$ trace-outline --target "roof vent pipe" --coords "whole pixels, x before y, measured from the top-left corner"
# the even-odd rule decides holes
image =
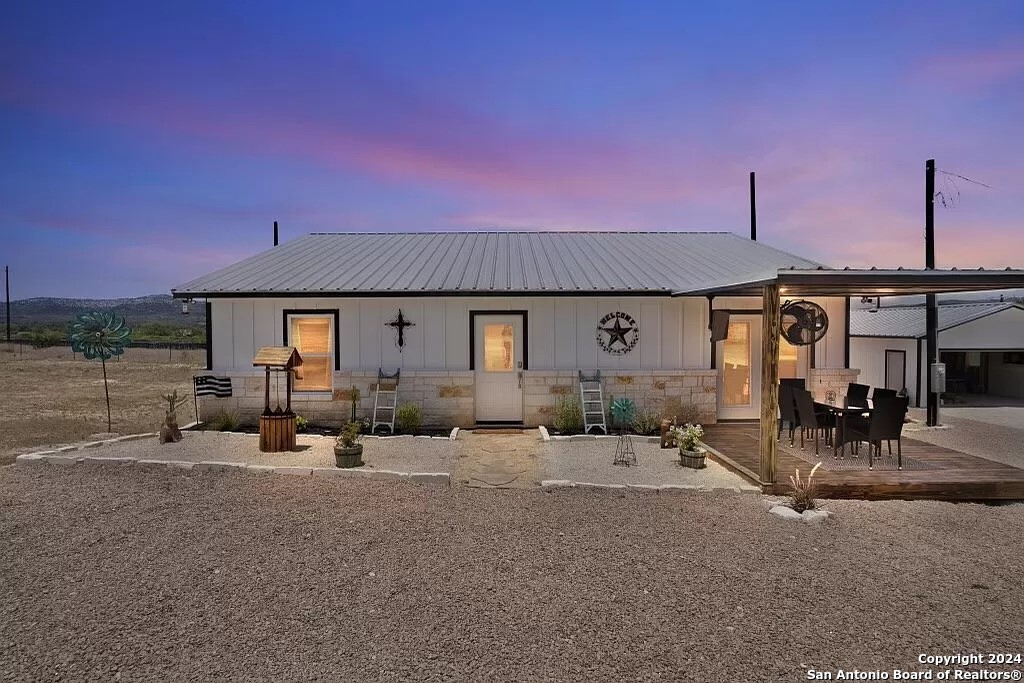
[[[756,229],[756,214],[755,191],[755,172],[751,171],[749,175],[750,214],[750,239],[755,242],[757,238]]]
[[[275,247],[279,245],[278,222],[274,220],[273,229],[273,244]]]

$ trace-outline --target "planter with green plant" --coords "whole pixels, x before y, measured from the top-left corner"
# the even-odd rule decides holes
[[[680,457],[680,464],[684,467],[699,469],[706,467],[706,451],[701,446],[700,438],[705,434],[701,425],[688,423],[681,427],[677,426],[672,428],[671,432],[675,438],[678,445]]]
[[[362,424],[353,421],[346,424],[337,437],[334,447],[337,468],[350,468],[362,466],[363,445],[359,443],[362,437]]]

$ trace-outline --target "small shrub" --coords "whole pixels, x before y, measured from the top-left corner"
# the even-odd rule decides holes
[[[237,429],[240,423],[239,417],[237,413],[225,410],[212,416],[207,422],[208,428],[214,431],[233,431]]]
[[[661,419],[660,415],[656,412],[652,411],[639,411],[633,418],[631,426],[635,433],[639,435],[648,435],[657,433],[660,429]]]
[[[397,408],[395,419],[396,430],[400,433],[407,434],[415,434],[419,429],[422,424],[422,417],[420,407],[415,404],[408,403],[402,405]]]
[[[812,469],[806,478],[802,480],[800,476],[799,469],[796,470],[795,477],[791,475],[790,480],[793,491],[790,497],[790,505],[796,512],[801,513],[807,510],[815,509],[817,503],[816,499],[817,491],[816,486],[813,482],[813,476],[822,463],[818,462]]]
[[[701,419],[700,410],[696,405],[689,403],[684,403],[677,397],[666,398],[661,417],[672,420],[677,424],[695,424],[699,423]]]
[[[356,445],[362,439],[362,423],[355,421],[346,424],[339,434],[336,439],[336,444],[341,447],[350,448]]]
[[[296,431],[300,433],[307,431],[309,424],[308,419],[300,415],[296,415]]]
[[[556,407],[553,419],[553,425],[558,432],[562,434],[573,434],[580,433],[583,428],[583,417],[581,408],[579,403],[575,398],[563,397],[559,401]]]

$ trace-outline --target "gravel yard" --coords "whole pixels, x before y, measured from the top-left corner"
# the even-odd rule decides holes
[[[297,435],[298,451],[283,453],[264,453],[259,451],[257,434],[185,431],[181,442],[160,445],[156,437],[139,440],[110,443],[76,452],[75,455],[91,457],[121,457],[198,462],[202,461],[243,462],[250,464],[284,466],[335,467],[335,458],[333,452],[334,438]],[[366,468],[407,472],[449,472],[458,457],[458,444],[445,438],[423,438],[410,436],[389,438],[367,437],[363,439],[364,451],[363,458]]]
[[[945,428],[926,428],[924,411],[915,409],[912,414],[919,422],[904,429],[906,434],[916,439],[1016,467],[1024,468],[1024,407],[981,407],[977,408],[941,408],[940,413],[940,422]]]
[[[707,458],[707,467],[700,470],[685,468],[679,465],[678,449],[661,449],[658,443],[650,443],[646,437],[633,437],[633,444],[637,459],[636,466],[625,467],[613,465],[617,439],[609,438],[579,441],[553,440],[544,444],[539,451],[542,459],[543,479],[610,484],[675,485],[701,486],[715,488],[749,487],[751,483]]]
[[[404,483],[151,470],[134,467],[20,466],[0,468],[0,669],[4,680],[582,680],[805,681],[804,668],[916,668],[917,655],[1015,651],[1024,641],[1023,505],[992,507],[926,502],[828,502],[837,517],[818,528],[768,516],[768,500],[754,495],[583,490],[523,491],[420,487]]]

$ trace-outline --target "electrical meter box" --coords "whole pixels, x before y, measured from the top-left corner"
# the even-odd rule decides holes
[[[937,393],[944,393],[946,390],[946,363],[936,362],[930,365],[931,391]]]

